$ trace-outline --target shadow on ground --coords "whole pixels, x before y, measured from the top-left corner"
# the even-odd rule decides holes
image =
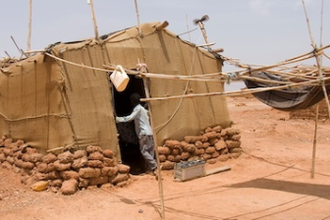
[[[314,196],[330,200],[330,194],[326,192],[330,192],[330,186],[326,185],[316,184],[302,183],[286,181],[278,180],[274,180],[263,178],[259,178],[261,179],[257,179],[245,182],[230,185],[227,187],[234,188],[257,188],[264,189],[281,191],[286,192],[298,194],[302,194],[307,195]]]

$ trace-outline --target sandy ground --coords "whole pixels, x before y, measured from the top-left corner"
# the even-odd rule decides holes
[[[243,154],[238,158],[206,166],[207,170],[230,165],[231,170],[208,176],[184,182],[173,182],[173,171],[162,171],[165,219],[183,220],[220,219],[232,220],[237,219],[285,219],[314,220],[330,219],[330,141],[329,137],[330,127],[328,120],[319,122],[317,144],[315,170],[315,177],[311,179],[312,153],[314,130],[314,120],[289,120],[289,113],[275,110],[252,98],[238,97],[228,98],[228,102],[231,118],[234,122],[233,127],[241,129]],[[69,220],[108,220],[113,219],[138,220],[161,219],[161,206],[158,183],[151,175],[132,176],[128,187],[123,188],[105,187],[83,190],[71,196],[66,196],[49,192],[34,192],[20,182],[20,176],[10,171],[0,167],[0,219],[50,220],[56,219]]]

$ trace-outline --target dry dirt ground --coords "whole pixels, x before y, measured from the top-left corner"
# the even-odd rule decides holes
[[[315,171],[315,177],[311,179],[312,154],[314,131],[314,120],[289,119],[289,113],[275,110],[252,98],[240,97],[228,98],[228,102],[231,118],[234,122],[233,127],[241,129],[243,154],[238,158],[206,166],[207,170],[219,167],[230,166],[231,170],[208,176],[184,182],[173,182],[173,171],[162,171],[165,219],[185,220],[220,219],[232,220],[237,219],[300,219],[316,220],[330,219],[330,124],[328,120],[318,122],[318,129]],[[9,220],[19,219],[32,220],[51,220],[55,219],[70,220],[108,220],[113,219],[138,220],[161,219],[161,207],[158,184],[154,177],[148,175],[132,176],[128,187],[123,188],[105,187],[82,190],[71,196],[66,196],[49,192],[35,192],[20,183],[20,176],[10,171],[0,167],[0,219]]]

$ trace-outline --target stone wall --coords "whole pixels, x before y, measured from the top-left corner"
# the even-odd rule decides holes
[[[88,146],[86,150],[66,151],[57,155],[50,153],[44,155],[40,153],[34,148],[27,145],[21,140],[14,141],[14,139],[3,137],[0,141],[0,163],[2,167],[10,169],[17,173],[21,174],[23,183],[30,185],[32,189],[39,191],[49,189],[54,192],[60,192],[63,194],[73,194],[79,189],[86,188],[90,186],[100,186],[104,184],[109,184],[117,186],[122,186],[127,185],[127,181],[130,177],[129,173],[130,167],[119,163],[111,150],[103,150],[97,146]]]
[[[158,146],[159,158],[161,163],[162,169],[169,170],[174,168],[175,163],[183,161],[198,160],[204,160],[208,163],[213,164],[219,161],[225,161],[232,157],[235,158],[239,157],[242,152],[241,145],[240,137],[240,132],[238,129],[230,128],[222,129],[221,125],[213,127],[214,128],[209,127],[204,130],[200,135],[196,136],[185,136],[183,140],[166,140],[163,146]]]
[[[59,192],[66,195],[73,194],[80,189],[87,188],[91,186],[101,186],[107,184],[120,187],[128,185],[130,167],[126,165],[118,163],[117,159],[112,151],[108,149],[103,150],[98,146],[89,146],[84,150],[70,150],[57,154],[49,153],[45,155],[38,152],[37,149],[25,144],[23,140],[15,140],[3,136],[0,140],[0,163],[1,167],[11,169],[16,173],[20,174],[22,178],[22,183],[29,185],[35,191],[49,190],[55,193]],[[231,158],[236,158],[240,156],[242,152],[239,130],[231,128],[222,129],[222,126],[207,127],[200,135],[194,136],[185,136],[183,140],[166,140],[163,145],[157,147],[162,170],[170,170],[174,168],[175,163],[194,160],[204,160],[208,163],[213,164],[219,161],[225,161]]]

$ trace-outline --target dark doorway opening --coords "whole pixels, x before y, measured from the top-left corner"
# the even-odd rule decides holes
[[[118,136],[120,149],[123,164],[130,166],[130,174],[137,175],[146,172],[146,165],[140,151],[139,146],[138,138],[135,132],[134,121],[124,123],[120,123],[116,124],[119,137]],[[115,110],[117,116],[126,116],[130,114],[133,109],[130,102],[130,96],[134,93],[138,93],[141,97],[145,97],[145,93],[144,89],[143,80],[134,76],[130,75],[129,76],[130,79],[126,89],[122,92],[118,92],[113,86],[113,97]]]

